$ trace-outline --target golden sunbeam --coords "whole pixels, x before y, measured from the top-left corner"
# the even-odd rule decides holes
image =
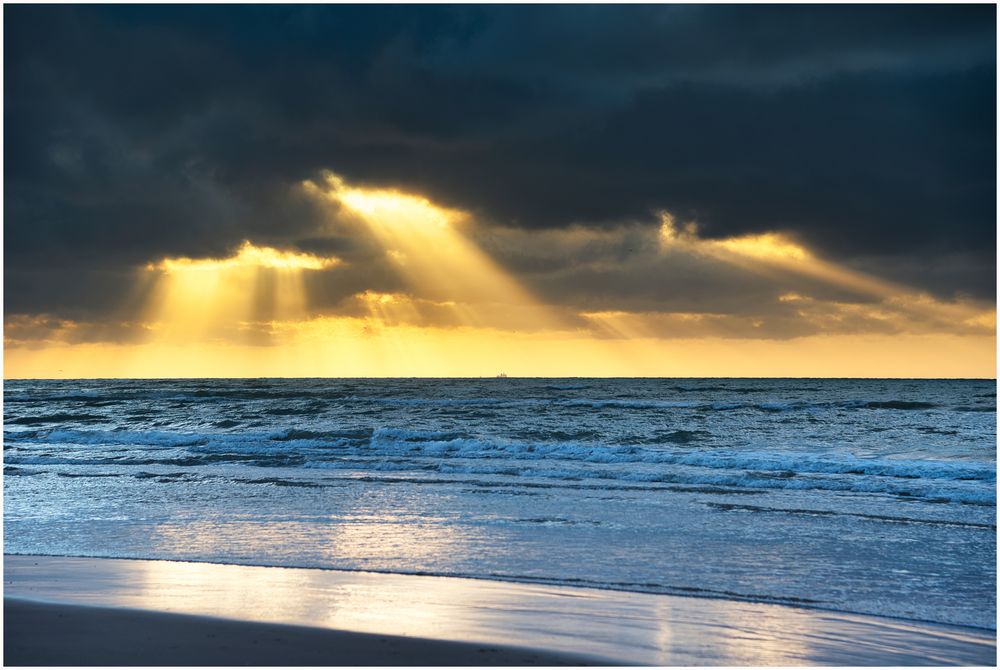
[[[143,313],[143,318],[153,330],[155,339],[166,342],[238,339],[262,331],[245,328],[246,323],[304,319],[308,315],[302,273],[332,267],[340,263],[339,259],[262,247],[246,242],[230,257],[201,259],[167,258],[147,265],[142,272],[153,274],[156,279]]]
[[[527,290],[462,234],[460,227],[470,222],[466,212],[441,207],[423,197],[390,189],[369,189],[348,186],[343,179],[328,172],[321,181],[306,181],[302,185],[305,192],[318,199],[333,203],[362,222],[379,243],[412,290],[422,296],[449,306],[459,323],[472,326],[494,323],[499,315],[511,320],[510,328],[550,328],[559,326],[556,317]]]
[[[996,308],[964,302],[944,302],[906,286],[892,282],[821,259],[804,247],[782,234],[774,232],[714,240],[697,237],[697,225],[691,223],[679,228],[671,214],[663,212],[661,216],[660,241],[662,249],[678,249],[687,253],[705,255],[748,270],[774,276],[780,273],[804,276],[836,287],[853,291],[877,299],[890,310],[940,321],[996,329]],[[867,309],[873,315],[877,315],[879,310]]]
[[[467,213],[442,207],[423,197],[388,189],[360,189],[329,173],[321,180],[302,183],[301,188],[317,202],[329,205],[336,222],[376,241],[404,283],[393,291],[361,290],[349,298],[352,316],[322,314],[310,306],[304,276],[341,265],[341,259],[256,245],[248,240],[224,258],[164,258],[138,269],[132,301],[143,307],[111,326],[38,319],[6,323],[6,377],[341,376],[491,376],[502,371],[514,376],[742,376],[990,376],[995,365],[995,310],[972,302],[945,303],[911,289],[828,262],[790,237],[775,232],[716,240],[701,239],[694,224],[679,226],[666,214],[660,229],[660,250],[708,257],[791,284],[776,298],[784,307],[777,327],[766,317],[725,313],[583,310],[566,319],[536,298],[465,235],[475,223]],[[875,298],[861,303],[826,301],[810,296],[805,286],[787,280],[796,277],[813,279]],[[948,361],[940,361],[926,352],[949,350]]]

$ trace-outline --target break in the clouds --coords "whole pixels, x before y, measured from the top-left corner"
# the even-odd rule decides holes
[[[48,329],[84,339],[128,339],[144,332],[134,306],[144,299],[135,273],[168,258],[206,259],[233,256],[243,243],[338,260],[303,279],[309,314],[361,314],[406,300],[408,309],[381,312],[383,322],[449,326],[463,323],[436,288],[408,277],[401,257],[334,200],[308,190],[334,173],[353,188],[419,194],[438,207],[464,213],[463,238],[567,328],[586,328],[604,338],[663,333],[782,339],[824,332],[879,333],[991,329],[978,315],[919,308],[994,301],[996,257],[996,38],[993,6],[188,6],[80,7],[5,6],[5,297],[9,342],[35,341]],[[827,274],[783,262],[755,266],[752,244],[778,240],[826,264]],[[479,326],[530,325],[499,309],[482,311]],[[673,231],[683,244],[663,244]]]

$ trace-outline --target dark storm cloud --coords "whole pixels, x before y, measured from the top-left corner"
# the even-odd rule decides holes
[[[322,214],[290,187],[328,168],[358,183],[399,186],[474,212],[485,222],[534,229],[563,229],[575,224],[610,228],[629,221],[653,227],[660,208],[698,222],[705,237],[783,229],[834,258],[945,294],[993,295],[995,266],[995,10],[992,6],[630,7],[150,6],[122,7],[6,6],[5,12],[5,252],[7,313],[105,309],[131,293],[129,269],[165,255],[220,256],[243,240],[350,254],[352,240],[324,238]],[[354,265],[361,273],[326,291],[334,302],[372,270],[374,284],[391,286],[378,258],[361,250]],[[918,270],[936,258],[935,272]]]

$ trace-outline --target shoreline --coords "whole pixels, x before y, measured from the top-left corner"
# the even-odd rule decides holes
[[[259,640],[257,626],[289,626],[309,631],[308,654],[329,653],[331,643],[361,654],[336,663],[355,665],[520,665],[536,663],[553,664],[706,665],[995,665],[996,637],[992,630],[931,624],[766,603],[617,591],[546,584],[447,577],[192,562],[4,555],[5,605],[9,633],[27,616],[65,624],[57,611],[75,621],[76,607],[104,608],[113,620],[121,610],[142,610],[150,616],[193,616],[209,620],[198,624],[171,619],[170,630],[188,637],[222,620],[232,640]],[[427,643],[419,658],[385,656],[385,643],[376,644],[364,636]],[[46,653],[73,653],[73,637],[45,635]],[[203,664],[240,664],[223,661],[202,643]],[[356,636],[320,644],[317,636]],[[105,647],[121,636],[103,633]],[[331,665],[314,654],[308,664]],[[487,659],[478,648],[499,649]],[[272,664],[262,656],[250,659],[255,664]],[[522,654],[515,663],[506,653]],[[281,664],[297,664],[288,657]]]
[[[466,574],[442,574],[415,571],[411,572],[372,569],[313,566],[288,566],[257,563],[229,563],[218,561],[195,559],[167,558],[108,557],[65,554],[32,554],[4,553],[4,561],[8,558],[40,558],[151,562],[289,570],[302,570],[377,576],[452,579],[491,583],[574,589],[585,589],[615,593],[701,600],[713,600],[726,602],[771,605],[846,616],[868,617],[883,620],[936,628],[977,631],[996,636],[997,627],[960,624],[910,617],[890,615],[825,607],[805,601],[795,602],[789,599],[758,597],[748,595],[723,593],[706,590],[702,593],[670,592],[621,588],[612,583],[589,582],[583,583],[572,583],[568,580],[548,579],[539,577],[494,575],[485,576]]]

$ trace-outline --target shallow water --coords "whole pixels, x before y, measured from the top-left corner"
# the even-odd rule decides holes
[[[5,552],[192,560],[453,575],[771,602],[995,628],[996,383],[989,381],[831,380],[548,380],[486,379],[482,380],[145,380],[7,381],[4,390]]]

